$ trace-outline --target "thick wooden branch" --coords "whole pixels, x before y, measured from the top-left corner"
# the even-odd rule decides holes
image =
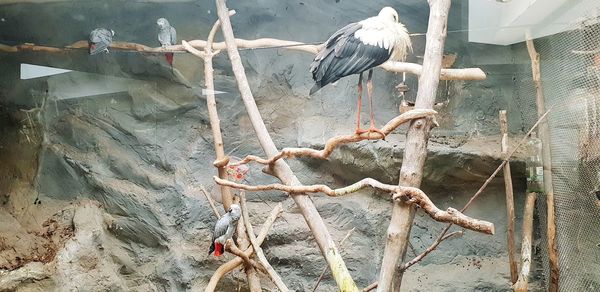
[[[250,191],[281,190],[292,194],[299,193],[323,193],[329,196],[335,197],[353,193],[363,188],[370,187],[392,193],[394,201],[401,201],[418,205],[433,219],[440,222],[450,222],[467,229],[487,234],[494,234],[494,227],[493,223],[472,218],[465,215],[453,208],[449,208],[445,211],[440,210],[429,198],[427,195],[418,188],[384,184],[371,178],[366,178],[349,186],[337,189],[332,189],[325,185],[295,186],[291,186],[280,184],[274,184],[253,186],[236,183],[231,181],[223,180],[215,176],[214,179],[217,184],[239,189]]]
[[[553,180],[550,143],[550,133],[547,120],[544,118],[540,124],[538,133],[542,144],[542,158],[544,182],[544,192],[546,196],[547,214],[547,221],[548,257],[550,268],[550,278],[548,291],[555,292],[559,290],[559,279],[560,273],[559,258],[557,246],[556,231],[556,222],[554,202],[553,184],[552,183]],[[536,92],[536,103],[538,115],[541,119],[545,110],[545,101],[543,93],[540,66],[540,57],[536,50],[532,39],[527,36],[526,44],[531,61],[532,75]]]
[[[207,286],[204,291],[207,292],[213,292],[220,279],[226,274],[232,271],[243,263],[243,258],[237,257],[220,266],[215,272],[211,278]],[[260,246],[265,239],[271,227],[279,215],[283,212],[283,208],[281,202],[271,211],[270,215],[263,224],[261,228],[260,232],[257,238],[257,242]],[[244,251],[244,255],[250,256],[254,251],[253,247],[249,247],[248,249]]]
[[[532,258],[532,251],[533,215],[535,206],[536,194],[537,193],[534,192],[528,193],[526,201],[523,219],[523,221],[521,251],[521,269],[518,276],[518,279],[513,286],[514,291],[519,292],[528,292],[528,279],[530,271]]]
[[[322,45],[312,45],[294,41],[290,41],[270,38],[262,38],[253,40],[235,39],[236,47],[249,49],[262,48],[283,48],[289,50],[305,52],[315,55],[317,54]],[[65,53],[74,50],[88,49],[88,41],[79,41],[63,48],[43,46],[38,46],[34,44],[25,44],[14,46],[9,46],[0,44],[0,52],[16,52],[29,51],[55,53]],[[148,53],[159,53],[174,52],[172,53],[190,52],[189,48],[184,45],[175,45],[164,47],[149,47],[141,44],[124,42],[114,42],[110,45],[110,49],[125,51],[134,51]],[[486,80],[486,74],[480,68],[462,68],[460,69],[441,69],[440,76],[440,80]],[[389,61],[379,66],[386,71],[398,73],[404,72],[420,76],[423,70],[423,66],[418,64],[402,62]],[[207,41],[201,40],[192,40],[185,43],[197,50],[204,50],[207,46]],[[226,42],[216,42],[211,47],[216,51],[226,49]]]
[[[328,271],[329,267],[327,266],[325,266],[322,271],[316,283],[314,288],[313,288],[312,292],[314,292],[316,291],[326,272]],[[345,237],[339,242],[340,247],[340,251],[342,251],[343,245],[344,243],[350,236],[355,229],[357,227],[354,227],[350,230],[349,230]]]
[[[224,0],[216,0],[216,5],[219,18],[222,24],[222,31],[227,47],[228,54],[240,93],[252,125],[255,131],[260,144],[267,156],[274,156],[279,152],[268,132],[257,106],[251,91],[239,53],[231,24],[228,14],[228,9]],[[330,267],[331,271],[339,289],[343,291],[359,291],[347,268],[323,220],[316,209],[311,199],[306,194],[295,194],[292,197],[306,221],[321,251]],[[270,172],[281,180],[285,185],[302,185],[285,162],[279,160],[270,168]]]
[[[418,90],[415,103],[415,108],[433,109],[442,70],[442,60],[447,29],[448,14],[451,2],[450,0],[428,0],[430,9],[422,73],[419,79]],[[387,238],[380,271],[378,291],[384,292],[393,291],[400,291],[403,273],[401,262],[405,257],[415,213],[415,208],[402,202],[396,202],[393,207],[391,220],[387,230]],[[420,119],[412,122],[407,134],[406,145],[400,174],[399,185],[415,187],[420,187],[423,175],[423,170],[427,154],[427,142],[429,137],[430,123],[427,119]]]
[[[240,194],[240,203],[242,212],[243,222],[246,227],[246,231],[249,239],[259,260],[266,270],[268,274],[276,285],[280,291],[286,292],[290,290],[287,287],[283,282],[280,276],[276,272],[270,264],[266,258],[263,251],[258,242],[254,233],[253,228],[250,222],[248,209],[247,208],[245,194],[243,191]]]
[[[252,161],[262,164],[269,165],[280,159],[285,158],[304,156],[320,159],[327,159],[338,145],[367,140],[382,139],[381,134],[373,132],[367,133],[337,136],[329,139],[326,143],[324,149],[320,150],[316,150],[311,148],[285,148],[273,157],[266,159],[253,155],[249,155],[240,161],[230,165],[237,165],[246,164]],[[407,122],[416,119],[433,116],[438,113],[436,111],[429,109],[413,109],[394,118],[381,128],[381,131],[386,135],[390,134],[394,129]]]

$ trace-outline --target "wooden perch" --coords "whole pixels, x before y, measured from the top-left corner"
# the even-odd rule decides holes
[[[542,155],[543,173],[544,179],[543,183],[547,206],[547,227],[548,249],[548,257],[550,268],[550,275],[548,291],[553,292],[559,291],[559,279],[560,271],[556,235],[556,221],[554,203],[554,197],[552,179],[552,172],[550,142],[550,133],[547,120],[541,118],[545,110],[545,101],[543,93],[540,69],[540,57],[536,50],[533,42],[529,36],[527,36],[526,44],[531,61],[532,75],[536,92],[536,101],[538,116],[542,121],[540,124],[538,133],[542,144]]]
[[[513,194],[513,187],[511,174],[510,163],[507,161],[503,169],[503,173],[505,185],[506,204],[507,212],[507,244],[509,263],[509,267],[511,278],[511,282],[514,284],[517,280],[517,267],[515,245],[514,229],[515,227],[514,203]],[[501,142],[501,151],[504,158],[508,153],[508,124],[506,110],[501,110],[499,113],[499,121],[502,135]]]
[[[207,286],[204,291],[207,292],[213,292],[220,279],[227,273],[232,271],[243,263],[243,258],[237,257],[220,266],[215,272],[211,278]],[[262,244],[266,237],[273,224],[279,215],[283,212],[283,208],[280,202],[271,212],[269,216],[262,226],[259,234],[257,238],[257,244]],[[250,256],[254,251],[253,247],[249,247],[248,249],[244,251],[244,255]]]
[[[228,9],[224,0],[216,0],[217,13],[222,24],[222,30],[226,45],[228,54],[240,93],[252,125],[260,144],[267,156],[274,156],[279,152],[268,132],[252,94],[238,50],[234,34],[228,14]],[[359,291],[347,268],[323,220],[316,209],[310,197],[304,194],[295,194],[292,197],[307,223],[315,239],[331,270],[339,289],[343,291]],[[270,173],[279,178],[284,184],[297,186],[301,184],[288,165],[283,161],[279,160],[269,169]]]
[[[374,132],[369,132],[367,133],[338,136],[331,138],[327,141],[323,150],[317,150],[310,148],[285,148],[274,156],[268,159],[261,158],[250,154],[240,161],[230,165],[237,165],[246,164],[252,161],[263,164],[269,165],[282,158],[289,158],[293,157],[306,156],[319,159],[327,159],[338,145],[361,141],[365,140],[382,139],[381,134]],[[433,116],[438,113],[431,109],[413,109],[394,118],[381,128],[381,131],[386,135],[390,134],[394,129],[407,122],[416,119]]]
[[[472,218],[465,215],[453,208],[449,208],[445,211],[440,210],[428,197],[427,195],[418,188],[384,184],[371,178],[366,178],[347,187],[336,189],[332,189],[325,185],[295,186],[291,186],[280,184],[275,184],[252,186],[236,183],[231,181],[223,180],[215,176],[214,179],[217,184],[239,189],[250,191],[279,190],[294,194],[297,193],[315,193],[319,192],[334,197],[343,195],[355,192],[368,186],[381,190],[394,193],[393,198],[396,201],[402,201],[418,205],[433,219],[440,222],[450,222],[467,229],[487,234],[494,234],[494,227],[493,223]]]
[[[536,192],[528,193],[526,201],[523,219],[523,221],[521,251],[521,269],[516,282],[513,286],[514,291],[519,292],[528,292],[528,279],[531,266],[532,256],[532,245],[533,219],[534,207],[535,209]]]
[[[287,287],[283,282],[280,276],[276,272],[270,264],[266,258],[263,251],[258,242],[254,233],[253,228],[250,222],[248,209],[247,208],[245,194],[243,191],[240,194],[240,203],[242,212],[243,222],[246,227],[246,231],[249,239],[259,260],[266,270],[266,271],[276,285],[280,291],[286,292],[290,290]]]
[[[309,53],[315,55],[317,54],[322,45],[312,45],[294,41],[290,41],[271,38],[261,38],[252,40],[238,39],[234,40],[237,47],[249,49],[262,48],[281,48]],[[132,51],[148,53],[187,52],[195,54],[190,51],[189,47],[195,48],[198,53],[206,48],[208,42],[203,40],[192,40],[187,42],[183,41],[181,45],[175,45],[163,47],[149,47],[141,44],[124,42],[114,42],[110,45],[110,49],[125,51]],[[63,53],[76,50],[88,49],[88,41],[79,41],[63,48],[43,46],[38,46],[34,44],[25,44],[14,46],[9,46],[0,44],[0,52],[16,52],[29,51],[55,53]],[[441,69],[440,76],[440,80],[486,80],[486,75],[480,68],[462,68],[460,69]],[[402,62],[389,61],[379,66],[385,70],[391,72],[399,73],[404,72],[420,76],[423,70],[423,66],[418,64]],[[227,49],[226,42],[218,42],[212,44],[212,49],[216,51]],[[204,56],[196,55],[202,58]]]

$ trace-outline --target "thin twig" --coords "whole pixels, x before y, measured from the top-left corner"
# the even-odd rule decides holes
[[[433,219],[440,222],[451,222],[467,229],[487,234],[494,234],[494,224],[489,222],[472,218],[465,215],[453,208],[449,208],[445,211],[440,210],[429,198],[424,192],[417,188],[394,185],[387,185],[371,178],[366,178],[349,186],[335,190],[325,185],[295,186],[291,186],[280,184],[275,184],[251,186],[220,179],[214,175],[214,179],[217,184],[239,189],[250,191],[279,190],[291,193],[315,193],[320,192],[332,196],[339,196],[355,192],[368,186],[389,192],[394,194],[392,199],[405,201],[405,202],[418,205]]]
[[[331,138],[327,141],[323,150],[317,150],[309,148],[285,148],[276,155],[268,159],[264,159],[250,154],[240,161],[230,165],[237,165],[246,164],[251,161],[254,161],[261,164],[270,165],[282,158],[288,158],[302,156],[307,156],[322,159],[327,159],[338,145],[367,140],[383,139],[382,138],[381,134],[374,132],[367,132],[367,133],[348,135],[342,135]],[[396,117],[388,122],[381,130],[386,135],[390,134],[394,129],[407,122],[416,119],[433,116],[438,113],[434,110],[428,109],[414,109]]]
[[[464,232],[462,231],[454,231],[456,232],[449,233],[442,237],[440,241],[437,241],[418,256],[406,263],[401,267],[402,272],[403,271],[407,269],[411,266],[422,260],[423,258],[437,248],[438,245],[445,240],[453,236],[462,236]]]
[[[243,263],[243,258],[237,257],[220,266],[213,274],[209,282],[204,291],[207,292],[213,292],[220,279],[226,274],[232,271],[236,268]],[[269,217],[265,221],[262,226],[259,234],[257,238],[257,243],[262,244],[266,237],[273,224],[279,215],[283,212],[283,208],[280,202],[271,212]],[[254,251],[253,247],[250,247],[244,251],[244,255],[250,256]]]
[[[243,220],[246,227],[246,231],[249,239],[259,260],[266,270],[268,274],[276,285],[280,291],[290,291],[287,287],[283,282],[280,276],[276,272],[270,264],[266,258],[262,249],[258,243],[254,233],[252,225],[249,218],[249,213],[247,207],[245,193],[244,191],[241,191],[239,195],[240,199],[240,203],[241,207]]]
[[[322,271],[312,291],[313,292],[315,292],[323,278],[325,274],[329,269],[329,267],[327,266],[325,266]],[[340,249],[340,253],[343,249],[343,245],[344,243],[349,237],[356,228],[357,227],[353,227],[352,229],[348,231],[344,238],[339,242]]]
[[[221,216],[212,199],[210,195],[207,191],[203,185],[202,186],[201,184],[200,189],[203,193],[207,199],[213,211],[217,218],[221,218]]]

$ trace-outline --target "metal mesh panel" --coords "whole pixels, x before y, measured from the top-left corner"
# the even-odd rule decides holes
[[[557,239],[561,272],[559,286],[561,291],[600,291],[600,206],[598,206],[595,191],[600,191],[600,16],[591,16],[573,25],[573,30],[536,40],[535,44],[541,58],[541,68],[542,84],[547,106],[556,104],[555,108],[549,116],[549,123],[551,135],[552,167],[556,211]],[[545,237],[545,197],[541,195],[538,199],[539,222],[541,231]],[[542,262],[548,276],[548,265],[545,239],[543,239],[539,246]],[[525,81],[522,85],[532,86]]]

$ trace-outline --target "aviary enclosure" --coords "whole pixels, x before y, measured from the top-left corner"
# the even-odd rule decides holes
[[[486,0],[333,1],[53,1],[0,0],[0,291],[579,291],[600,290],[600,105],[600,6],[595,0],[499,1]]]

